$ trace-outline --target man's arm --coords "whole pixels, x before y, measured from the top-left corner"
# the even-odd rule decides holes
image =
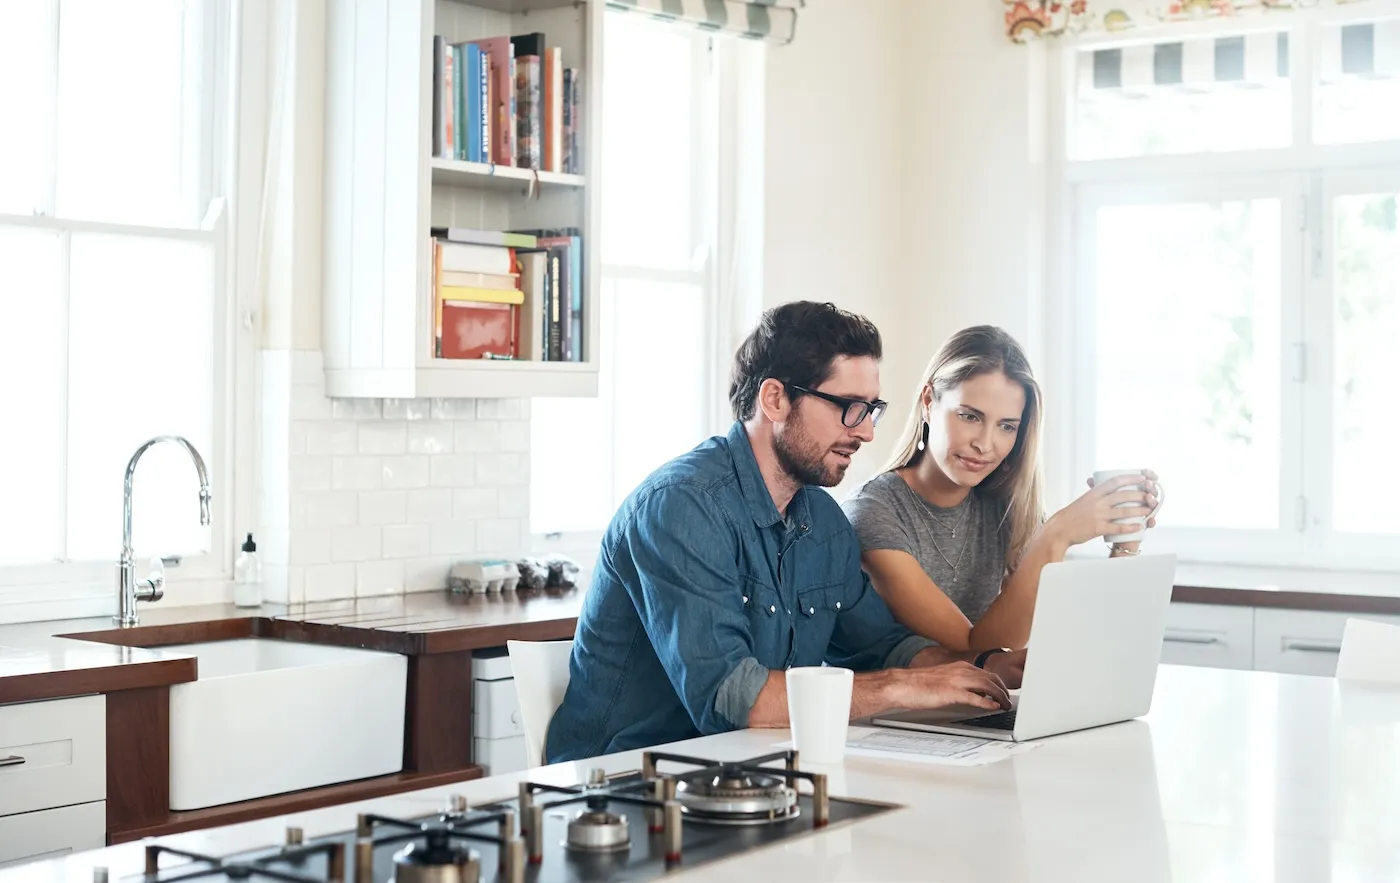
[[[1010,707],[1010,698],[999,676],[964,662],[954,662],[937,666],[855,673],[853,682],[850,719],[861,718],[894,708],[927,709],[964,705],[993,711]],[[778,728],[789,726],[785,673],[774,671],[769,674],[749,713],[748,726]]]

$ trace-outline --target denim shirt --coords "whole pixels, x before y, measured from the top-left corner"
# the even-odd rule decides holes
[[[654,745],[747,727],[749,712],[771,671],[825,663],[859,671],[906,666],[918,651],[933,644],[899,625],[860,567],[857,536],[835,499],[819,488],[801,488],[789,504],[787,520],[779,513],[763,481],[743,424],[736,423],[726,437],[714,437],[655,471],[623,503],[606,532],[578,622],[569,667],[571,682],[546,734],[546,755],[551,763]]]

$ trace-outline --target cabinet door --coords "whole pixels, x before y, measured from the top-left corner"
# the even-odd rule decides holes
[[[89,802],[104,799],[106,775],[105,696],[96,695],[0,706],[0,816]]]
[[[1254,616],[1251,607],[1205,604],[1173,603],[1169,608],[1161,658],[1162,663],[1248,670],[1253,666]]]
[[[105,800],[90,803],[0,817],[0,868],[61,857],[68,854],[105,847],[105,827],[106,821]]]
[[[1400,617],[1339,613],[1334,612],[1259,608],[1255,612],[1255,636],[1254,667],[1259,670],[1299,674],[1334,676],[1347,618],[1360,618],[1400,625]]]

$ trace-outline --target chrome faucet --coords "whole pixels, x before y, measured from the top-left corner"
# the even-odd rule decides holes
[[[141,457],[151,447],[161,442],[172,442],[184,448],[193,461],[198,474],[201,525],[209,526],[211,494],[206,467],[200,454],[190,442],[181,436],[162,435],[148,440],[137,449],[127,464],[124,481],[122,550],[118,568],[118,611],[113,620],[122,627],[138,625],[137,601],[157,601],[163,596],[164,564],[161,558],[152,559],[150,576],[138,583],[135,578],[134,555],[132,544],[132,493],[134,472]]]

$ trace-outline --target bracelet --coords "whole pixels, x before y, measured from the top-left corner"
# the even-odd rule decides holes
[[[1126,546],[1115,544],[1110,547],[1110,557],[1116,554],[1123,556],[1136,556],[1140,554],[1140,550],[1129,550]]]
[[[1010,652],[1008,648],[993,648],[981,652],[975,657],[973,665],[980,669],[984,668],[987,660],[992,654]]]

